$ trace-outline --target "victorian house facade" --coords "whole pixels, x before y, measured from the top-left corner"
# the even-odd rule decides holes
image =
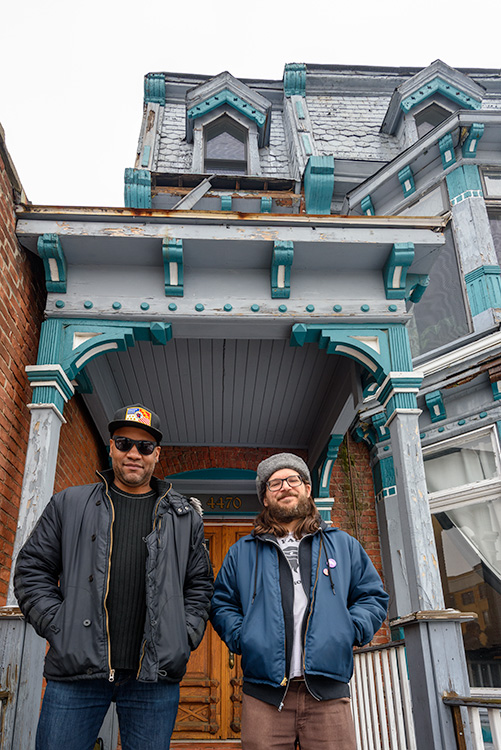
[[[84,481],[106,460],[107,421],[120,405],[140,401],[153,407],[164,424],[161,468],[178,490],[201,498],[212,561],[217,570],[229,545],[250,528],[258,507],[253,483],[257,461],[273,452],[290,449],[306,458],[312,472],[316,502],[322,515],[360,538],[380,569],[391,597],[388,625],[376,636],[374,648],[397,642],[406,654],[391,673],[405,679],[419,732],[406,715],[388,743],[399,713],[383,701],[380,719],[371,722],[361,683],[376,684],[373,702],[379,706],[378,680],[385,678],[385,662],[364,653],[354,691],[360,746],[448,750],[457,747],[454,714],[443,694],[495,696],[501,685],[501,456],[500,452],[501,398],[501,75],[492,70],[455,70],[438,60],[423,70],[286,64],[282,81],[238,80],[226,71],[214,77],[151,72],[145,78],[142,126],[134,164],[125,170],[125,208],[72,208],[30,205],[14,190],[10,212],[16,221],[15,250],[37,269],[38,322],[28,327],[37,342],[37,355],[24,336],[16,362],[22,391],[13,408],[25,425],[22,439],[7,437],[27,456],[23,479],[6,491],[2,520],[10,529],[3,546],[5,604],[0,613],[3,650],[0,677],[4,697],[1,748],[32,748],[34,722],[19,718],[30,712],[36,724],[44,646],[20,618],[8,579],[10,563],[56,486]],[[209,629],[202,647],[193,655],[183,689],[175,740],[215,748],[221,741],[239,743],[240,665]],[[466,741],[472,747],[478,727],[465,725]],[[106,734],[113,738],[112,716]],[[71,442],[77,428],[81,443]]]

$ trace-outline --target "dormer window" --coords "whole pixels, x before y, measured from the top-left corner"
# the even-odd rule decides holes
[[[415,114],[415,121],[419,137],[421,138],[446,119],[452,114],[452,111],[433,102]]]
[[[204,128],[204,169],[205,173],[228,174],[247,174],[247,129],[228,116],[224,115]]]

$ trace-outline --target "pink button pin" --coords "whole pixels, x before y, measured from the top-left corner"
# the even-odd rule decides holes
[[[327,568],[324,568],[323,570],[323,574],[327,576],[329,575],[329,572]]]
[[[328,559],[328,564],[330,568],[332,568],[336,567],[337,564],[335,560],[331,558]]]

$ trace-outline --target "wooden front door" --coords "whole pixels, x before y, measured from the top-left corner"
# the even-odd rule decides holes
[[[181,684],[180,704],[172,740],[203,740],[208,741],[238,739],[240,735],[240,725],[242,690],[242,677],[240,665],[240,657],[230,653],[227,647],[220,639],[209,623],[202,643],[189,660],[186,675]],[[252,522],[242,523],[225,523],[205,522],[205,536],[214,570],[216,575],[230,546],[240,538],[248,534],[253,526]]]

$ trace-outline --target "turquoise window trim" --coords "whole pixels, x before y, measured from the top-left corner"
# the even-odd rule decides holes
[[[292,241],[286,241],[276,240],[274,244],[271,269],[271,298],[290,298],[290,287],[291,271],[294,255],[294,246]]]
[[[271,213],[272,209],[272,200],[271,196],[263,196],[262,198],[261,196],[260,207],[260,212],[263,213]]]
[[[481,108],[481,101],[480,101],[469,95],[437,76],[435,78],[421,86],[414,92],[403,99],[400,106],[404,113],[408,113],[411,109],[433,95],[439,93],[454,102],[460,104],[462,109],[469,109],[476,110]]]
[[[438,145],[441,156],[442,161],[443,169],[446,169],[456,163],[456,159],[453,140],[452,135],[449,133],[444,136],[438,141]]]
[[[457,167],[446,175],[446,181],[450,200],[452,205],[454,205],[466,199],[474,197],[483,197],[483,194],[480,175],[477,165],[465,164]]]
[[[284,91],[284,95],[288,97],[296,95],[298,96],[305,97],[306,91],[306,65],[303,63],[286,63],[284,69],[283,83]]]
[[[184,294],[184,274],[183,251],[183,241],[179,239],[165,238],[162,244],[162,251],[164,267],[164,284],[165,296],[177,296],[182,297]]]
[[[484,123],[473,123],[471,126],[467,137],[462,146],[462,154],[464,158],[475,158],[477,154],[477,150],[478,142],[481,138],[484,132]]]
[[[392,249],[383,269],[383,278],[385,289],[386,299],[404,299],[406,294],[406,286],[408,270],[412,264],[415,254],[415,249],[413,243],[394,243]]]
[[[260,130],[266,125],[266,114],[258,109],[256,107],[228,89],[226,88],[191,108],[187,112],[187,119],[192,121],[208,113],[221,106],[228,105],[232,107],[250,120],[256,123]]]
[[[362,199],[361,204],[361,209],[363,214],[370,216],[375,216],[375,211],[371,196],[367,195]]]
[[[444,420],[447,416],[442,393],[438,389],[429,393],[425,394],[425,401],[430,414],[430,416],[432,423],[438,422]]]
[[[144,208],[149,209],[152,207],[151,196],[151,173],[147,170],[142,169],[126,168],[125,171],[124,197],[125,206],[133,208]]]
[[[401,184],[404,195],[405,198],[414,193],[416,189],[412,170],[410,166],[407,166],[398,172],[398,179]]]
[[[229,481],[232,480],[237,481],[242,480],[255,481],[256,477],[256,472],[251,470],[235,468],[212,467],[210,468],[180,472],[175,474],[167,475],[165,479],[174,481],[174,479],[185,479]]]
[[[334,171],[335,165],[333,156],[316,156],[312,155],[309,159],[304,172],[304,187],[306,210],[306,214],[328,215],[331,211],[331,205],[334,188]]]
[[[315,498],[330,498],[330,481],[335,462],[337,458],[339,450],[344,438],[343,434],[331,434],[328,442],[324,448],[312,474],[312,490]],[[329,516],[326,520],[330,520],[330,511]]]
[[[166,90],[165,75],[158,73],[150,73],[145,76],[144,83],[144,102],[157,103],[165,106],[166,98]]]
[[[65,294],[67,290],[67,265],[66,260],[58,234],[47,233],[39,236],[37,243],[38,254],[43,260],[45,276],[45,281],[47,292]]]
[[[465,275],[465,282],[472,315],[475,316],[488,309],[501,307],[501,270],[499,265],[494,265],[490,266],[482,266]]]

